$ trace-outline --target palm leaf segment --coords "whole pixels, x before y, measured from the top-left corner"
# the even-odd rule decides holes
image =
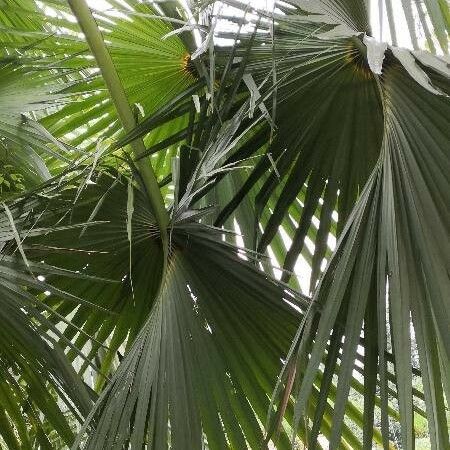
[[[289,2],[309,13],[326,15],[331,21],[340,24],[340,28],[347,27],[351,29],[372,34],[369,22],[369,14],[374,12],[371,6],[377,6],[378,25],[380,29],[380,36],[386,34],[382,31],[388,27],[392,44],[398,46],[398,27],[399,21],[394,14],[401,14],[406,22],[407,30],[414,50],[420,50],[420,35],[425,36],[425,44],[430,52],[436,54],[437,49],[448,55],[448,44],[450,24],[450,11],[447,3],[440,0],[435,2],[428,0],[421,2],[413,0],[403,0],[397,3],[390,0],[381,0],[375,5],[370,1],[345,0],[341,1],[327,0],[319,0],[315,2],[308,0],[296,0]]]
[[[13,167],[21,176],[25,187],[33,187],[51,178],[49,167],[60,165],[67,161],[66,153],[67,148],[50,135],[35,119],[37,115],[47,108],[55,108],[67,100],[67,96],[62,91],[62,86],[58,82],[57,77],[46,71],[39,70],[33,60],[24,61],[15,56],[6,56],[0,59],[0,159],[3,166],[8,165]]]
[[[161,39],[172,30],[170,25],[161,21],[146,18],[156,13],[146,6],[137,6],[132,22],[125,19],[115,19],[115,23],[97,16],[97,19],[102,27],[106,27],[105,34],[109,43],[108,47],[131,105],[135,105],[136,116],[150,114],[179,92],[187,87],[192,81],[192,76],[185,68],[187,53],[177,36]],[[114,120],[116,116],[114,107],[104,86],[102,78],[97,76],[88,85],[82,84],[78,86],[79,91],[93,90],[92,94],[76,103],[67,107],[46,119],[43,123],[56,136],[64,135],[67,131],[72,132],[90,120],[95,120],[95,125],[78,134],[74,144],[78,144],[93,137],[112,137],[122,129],[120,123]],[[96,67],[93,60],[88,61],[84,60],[82,65],[89,67]],[[79,45],[84,53],[87,49],[86,44],[80,41]],[[60,121],[66,115],[70,115],[71,121]]]

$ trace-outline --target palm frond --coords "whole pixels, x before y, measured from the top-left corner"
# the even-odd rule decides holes
[[[74,430],[70,425],[69,416],[80,422],[88,415],[94,397],[79,378],[57,342],[62,332],[51,323],[48,310],[41,299],[55,288],[44,280],[53,273],[69,274],[44,264],[23,262],[21,258],[14,256],[15,243],[5,239],[1,244],[0,277],[0,316],[2,324],[0,335],[0,371],[1,375],[0,392],[0,436],[10,449],[50,448],[50,434],[55,430],[67,445],[72,445],[74,438]],[[7,226],[11,227],[10,220],[3,211],[1,217],[2,233]],[[71,301],[79,300],[59,290],[60,296]],[[32,271],[40,275],[36,279]]]
[[[148,318],[132,347],[103,393],[86,427],[95,426],[95,431],[89,432],[87,442],[81,448],[108,448],[125,445],[140,446],[146,443],[152,448],[201,448],[204,439],[210,448],[258,446],[263,438],[261,424],[264,420],[269,403],[269,393],[280,368],[279,355],[284,353],[298,323],[298,313],[284,299],[291,298],[283,290],[250,264],[243,261],[232,247],[220,242],[220,232],[196,225],[180,225],[173,228],[171,239],[172,247],[165,280]],[[134,278],[133,286],[136,293],[142,290],[142,282]]]
[[[448,201],[449,186],[445,175],[449,167],[449,159],[443,150],[449,137],[444,117],[448,114],[449,105],[446,98],[431,94],[410,80],[408,72],[389,54],[381,82],[384,107],[384,136],[380,157],[342,233],[337,249],[330,262],[313,299],[314,311],[295,345],[295,357],[298,362],[299,387],[295,411],[297,423],[304,412],[314,378],[332,332],[332,342],[344,341],[341,354],[330,448],[338,448],[341,436],[341,425],[358,345],[364,345],[365,421],[367,425],[364,440],[369,446],[371,442],[374,405],[371,397],[375,391],[378,375],[382,404],[381,412],[384,447],[388,449],[389,431],[387,412],[389,383],[387,377],[388,363],[384,355],[387,349],[392,348],[403,447],[412,448],[414,444],[411,345],[411,328],[417,343],[432,449],[445,448],[449,441],[447,429],[445,397],[449,402],[444,380],[448,357],[447,328],[448,318],[445,296],[449,288],[446,272],[448,217],[444,206]],[[329,354],[325,367],[333,373],[337,358]],[[324,385],[322,394],[326,399],[328,386]],[[364,344],[359,339],[364,334]]]

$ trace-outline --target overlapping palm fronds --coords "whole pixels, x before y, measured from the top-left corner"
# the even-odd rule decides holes
[[[0,444],[12,448],[55,448],[71,446],[88,449],[135,448],[290,448],[302,442],[310,448],[323,448],[322,435],[330,448],[414,447],[414,419],[419,415],[427,419],[431,449],[449,446],[447,426],[449,356],[448,249],[449,215],[449,72],[445,59],[422,50],[406,50],[391,46],[370,39],[369,2],[320,0],[276,3],[273,11],[260,10],[229,0],[236,12],[225,17],[217,6],[191,5],[191,10],[110,0],[111,9],[89,9],[84,0],[61,1],[1,0],[0,31],[3,60],[0,87],[0,132],[13,168],[24,175],[26,192],[11,193],[1,213],[2,249],[0,291],[3,301],[1,340]],[[446,7],[443,2],[403,2],[412,40],[416,46],[411,19],[417,10],[427,28],[428,47],[447,50]],[[308,278],[310,298],[298,292],[299,278]],[[228,38],[229,46],[214,47],[215,36]],[[351,390],[363,400],[361,409],[348,397]],[[194,49],[191,31],[202,41]],[[163,16],[162,10],[177,14],[176,18]],[[225,32],[218,22],[229,21]],[[418,361],[410,358],[417,347]]]
[[[63,336],[61,329],[52,322],[55,314],[43,301],[44,296],[52,293],[65,301],[78,304],[87,302],[53,286],[45,279],[53,275],[76,277],[76,274],[55,268],[46,264],[29,261],[22,246],[23,238],[28,234],[36,235],[52,231],[35,228],[31,230],[27,217],[33,208],[9,207],[3,203],[0,219],[0,244],[1,248],[0,277],[1,319],[2,325],[0,333],[0,371],[1,375],[0,396],[0,440],[10,449],[50,448],[56,431],[68,447],[73,443],[75,430],[71,425],[71,417],[78,425],[91,409],[95,395],[78,376],[58,343]],[[56,322],[67,325],[67,319],[61,315]],[[77,351],[69,340],[65,344]]]

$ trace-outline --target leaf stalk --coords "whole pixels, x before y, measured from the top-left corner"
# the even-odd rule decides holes
[[[118,115],[123,128],[127,133],[133,130],[136,126],[135,116],[129,104],[121,81],[105,43],[101,32],[85,0],[67,0],[86,38],[88,44],[97,63],[116,109]],[[160,230],[163,242],[167,241],[167,230],[169,222],[169,216],[165,206],[163,198],[159,188],[157,178],[150,161],[147,158],[143,159],[139,159],[141,155],[145,153],[146,149],[142,139],[138,138],[130,143],[134,155],[137,160],[136,163],[143,181],[156,220]]]

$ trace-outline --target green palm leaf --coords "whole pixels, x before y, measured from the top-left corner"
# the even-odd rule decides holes
[[[446,448],[448,438],[444,395],[448,397],[442,377],[448,363],[447,323],[445,294],[449,288],[446,273],[446,229],[448,222],[444,208],[449,184],[444,178],[450,162],[443,150],[449,137],[444,118],[449,106],[447,99],[428,93],[417,84],[411,83],[405,70],[389,55],[382,81],[385,122],[385,130],[380,158],[343,232],[339,243],[313,299],[316,308],[296,345],[299,361],[307,365],[299,368],[300,380],[296,410],[297,421],[303,413],[316,371],[326,347],[331,331],[341,329],[345,339],[342,351],[330,447],[337,448],[340,440],[343,415],[358,344],[364,327],[365,370],[364,374],[365,386],[374,392],[376,377],[372,370],[378,371],[384,415],[388,401],[387,362],[383,354],[392,344],[402,437],[402,447],[413,448],[413,413],[410,322],[414,328],[419,352],[432,448]],[[389,439],[387,418],[385,414],[381,425],[386,448]],[[365,412],[368,421],[373,422],[373,401]],[[386,338],[386,313],[389,317],[391,343]],[[369,425],[365,439],[367,446],[371,445],[371,429]],[[433,342],[433,356],[424,349]],[[337,359],[328,359],[332,371]]]
[[[71,445],[74,438],[73,430],[69,424],[68,415],[80,421],[87,415],[91,407],[91,396],[84,383],[80,380],[54,337],[61,336],[61,332],[52,324],[47,309],[42,302],[43,293],[55,289],[45,281],[45,277],[57,273],[68,276],[67,272],[61,271],[44,264],[29,263],[25,265],[18,257],[11,256],[15,248],[14,241],[9,241],[7,232],[2,236],[0,274],[0,292],[1,304],[0,313],[2,325],[0,333],[0,371],[1,375],[0,392],[0,436],[9,449],[51,448],[49,431],[56,431],[67,445]],[[2,213],[0,218],[2,234],[9,228],[13,227],[15,234],[19,233],[11,221],[11,214],[7,208],[8,214]],[[58,291],[60,296],[70,301],[79,300],[62,291]],[[39,274],[39,279],[35,278],[31,271]]]
[[[146,442],[152,448],[179,448],[201,448],[205,435],[210,448],[246,448],[246,442],[257,448],[263,437],[260,421],[264,420],[269,403],[268,393],[280,368],[279,355],[285,351],[298,322],[298,314],[282,299],[287,295],[278,286],[251,265],[242,261],[232,247],[220,242],[220,233],[202,226],[186,225],[173,227],[171,254],[168,263],[167,274],[149,317],[124,360],[101,397],[93,413],[93,418],[97,423],[84,448],[120,448],[125,444],[137,447]],[[142,283],[135,279],[133,284],[135,293],[142,292]]]
[[[65,160],[66,148],[54,138],[41,126],[34,119],[34,114],[38,114],[44,109],[57,106],[66,100],[66,96],[61,92],[62,88],[54,77],[48,71],[44,72],[33,66],[33,61],[23,62],[15,57],[3,57],[0,61],[0,159],[3,165],[10,165],[22,176],[25,187],[32,187],[50,179],[50,173],[44,159],[48,159],[49,166],[52,159],[60,163]]]

